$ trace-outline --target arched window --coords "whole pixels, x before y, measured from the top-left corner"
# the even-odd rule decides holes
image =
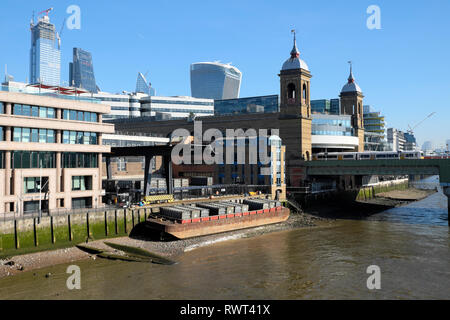
[[[295,91],[296,89],[294,84],[293,83],[289,83],[287,87],[288,99],[295,99]]]
[[[303,85],[303,98],[306,104],[307,98],[307,86],[305,82]]]

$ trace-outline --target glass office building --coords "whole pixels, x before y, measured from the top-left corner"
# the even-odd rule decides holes
[[[364,127],[365,131],[364,133],[365,151],[388,151],[389,149],[387,144],[386,133],[386,128],[385,117],[379,111],[375,111],[371,106],[365,105],[363,118],[364,122]]]
[[[60,51],[55,31],[55,26],[50,23],[49,17],[45,15],[39,19],[37,24],[31,23],[31,38],[30,61],[30,84],[41,83],[48,85],[59,86],[60,84]]]
[[[218,100],[239,98],[240,86],[242,77],[242,73],[237,68],[227,64],[223,64],[216,62],[202,62],[192,64],[190,68],[191,92],[192,97]]]
[[[312,116],[312,135],[317,135],[340,136],[354,136],[354,131],[351,125],[351,116],[324,115],[320,114],[316,114]]]
[[[318,100],[311,100],[311,109],[312,113],[326,114],[339,115],[340,113],[340,100],[338,99],[320,99]]]
[[[331,99],[330,102],[330,113],[332,114],[339,115],[340,113],[340,99],[336,98],[338,99]]]
[[[279,111],[279,95],[270,95],[268,96],[262,96],[242,98],[237,99],[215,100],[214,103],[214,111],[215,115],[228,115],[232,114],[253,113],[270,113]]]
[[[150,96],[154,96],[157,94],[156,93],[155,89],[151,87],[151,83],[148,82],[145,77],[141,72],[139,72],[137,77],[136,86],[136,92],[140,93],[144,93]]]
[[[79,48],[73,48],[73,62],[69,64],[69,85],[79,88],[82,88],[92,93],[97,93],[98,91],[95,79],[94,71],[93,66],[92,56],[90,52],[83,50]]]

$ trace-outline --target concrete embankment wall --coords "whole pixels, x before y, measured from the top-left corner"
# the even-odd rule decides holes
[[[396,181],[383,182],[373,186],[364,187],[360,189],[356,197],[356,200],[364,200],[373,199],[376,195],[380,193],[387,192],[395,190],[404,190],[408,189],[409,185],[409,183],[407,179],[404,180]]]
[[[37,251],[71,246],[79,243],[86,242],[87,239],[94,240],[123,236],[128,235],[134,226],[139,223],[145,221],[150,210],[149,208],[141,208],[137,209],[124,209],[85,213],[77,213],[65,215],[46,217],[42,217],[39,224],[37,218],[29,218],[25,217],[14,220],[0,221],[0,257],[20,254]]]
[[[352,190],[338,191],[310,194],[306,196],[297,199],[304,209],[312,205],[322,204],[330,202],[335,203],[341,203],[344,205],[358,201],[362,201],[372,199],[378,194],[395,190],[404,190],[408,188],[409,184],[407,179],[395,181],[383,182],[373,186],[362,187],[362,188]]]

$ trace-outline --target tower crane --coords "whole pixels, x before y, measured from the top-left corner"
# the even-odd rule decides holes
[[[50,8],[45,10],[38,13],[38,16],[42,14],[42,13],[46,13],[45,14],[47,17],[50,11],[51,12],[53,9],[53,7]]]
[[[57,32],[56,31],[56,36],[58,43],[58,49],[60,49],[61,45],[61,36],[64,29],[64,28],[66,21],[66,17],[63,22],[62,26],[59,33]]]
[[[409,130],[407,132],[412,135],[413,135],[415,129],[420,125],[426,120],[429,118],[431,118],[435,113],[436,115],[436,112],[432,112],[432,113],[428,115],[428,116],[412,127],[409,124],[408,126]]]

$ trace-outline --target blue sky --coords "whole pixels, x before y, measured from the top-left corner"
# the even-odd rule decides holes
[[[68,64],[72,57],[72,47],[80,47],[93,53],[95,72],[98,84],[103,91],[117,92],[134,90],[137,72],[146,72],[158,95],[190,95],[189,66],[193,62],[218,60],[231,63],[243,71],[241,97],[279,93],[278,74],[282,64],[289,56],[292,45],[291,29],[296,28],[301,56],[309,66],[313,75],[311,91],[312,99],[337,97],[348,76],[348,60],[354,61],[354,75],[365,95],[365,102],[384,112],[388,126],[404,130],[418,122],[434,111],[436,115],[422,124],[415,132],[420,145],[430,139],[437,145],[443,145],[450,136],[450,19],[450,0],[409,1],[354,0],[340,1],[243,1],[126,1],[82,0],[22,1],[2,0],[0,4],[0,66],[8,65],[8,71],[19,81],[25,81],[28,76],[30,38],[29,23],[33,10],[37,13],[50,7],[55,7],[49,18],[60,29],[67,14],[65,9],[73,3],[81,8],[81,30],[64,29],[62,37],[62,80],[68,81]],[[370,30],[366,27],[367,7],[374,4],[381,8],[381,30]]]

